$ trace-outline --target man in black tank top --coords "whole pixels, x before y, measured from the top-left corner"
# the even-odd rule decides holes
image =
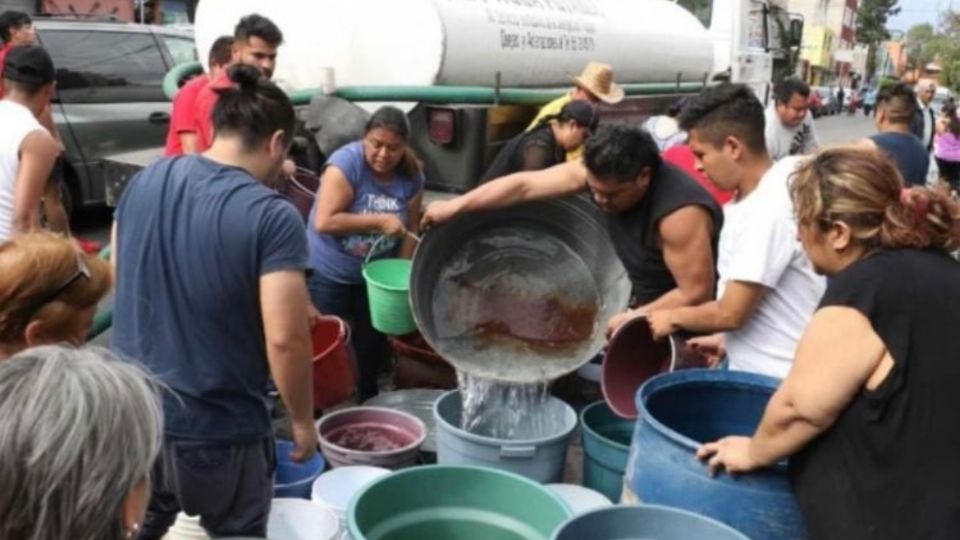
[[[607,327],[611,332],[627,321],[652,310],[701,304],[712,298],[716,283],[716,249],[723,218],[722,211],[708,192],[684,172],[673,166],[662,162],[656,145],[648,133],[637,127],[619,126],[603,126],[588,140],[583,161],[571,161],[545,170],[515,173],[489,182],[455,199],[432,203],[423,214],[423,227],[448,221],[461,213],[499,208],[523,202],[590,192],[596,205],[606,213],[610,238],[631,279],[634,291],[634,308],[612,318]]]

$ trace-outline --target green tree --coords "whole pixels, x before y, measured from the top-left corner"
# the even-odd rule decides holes
[[[887,26],[888,18],[900,12],[899,0],[862,0],[857,11],[856,38],[858,42],[868,46],[867,74],[875,73],[876,55],[876,48],[891,37]]]
[[[913,69],[922,67],[934,60],[935,56],[933,42],[939,38],[932,25],[928,23],[923,23],[912,27],[906,32],[905,40],[909,67]]]

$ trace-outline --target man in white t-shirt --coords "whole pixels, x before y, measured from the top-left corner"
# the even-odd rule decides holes
[[[789,158],[774,164],[767,152],[763,137],[764,115],[762,105],[746,85],[724,84],[706,90],[693,100],[681,116],[681,127],[690,133],[690,146],[698,160],[698,166],[720,189],[738,192],[737,198],[724,207],[725,218],[718,249],[719,282],[717,300],[698,306],[652,312],[647,317],[658,339],[681,329],[697,333],[725,332],[725,345],[731,368],[783,378],[788,373],[797,344],[825,289],[824,279],[816,274],[797,238],[797,228],[789,192],[790,178],[800,158]],[[696,338],[690,341],[695,347],[717,342],[715,338]]]
[[[55,72],[53,62],[46,51],[37,46],[22,46],[11,49],[5,58],[2,75],[4,80],[5,93],[0,102],[0,184],[0,243],[14,236],[40,227],[42,217],[41,206],[50,176],[61,147],[50,133],[37,119],[53,97]]]
[[[791,78],[778,83],[774,89],[774,106],[765,112],[765,133],[766,147],[770,157],[774,160],[793,155],[803,155],[813,152],[819,145],[812,116],[809,112],[810,87],[797,78]]]

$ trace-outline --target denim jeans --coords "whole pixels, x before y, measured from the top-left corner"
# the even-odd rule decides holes
[[[314,272],[308,282],[311,299],[318,310],[324,314],[335,315],[345,320],[351,326],[351,342],[357,363],[358,383],[358,399],[360,403],[378,394],[377,380],[380,369],[390,359],[390,349],[385,335],[373,329],[365,284],[345,284],[333,282]]]

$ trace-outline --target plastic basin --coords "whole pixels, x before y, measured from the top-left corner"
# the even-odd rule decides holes
[[[712,540],[750,540],[745,535],[719,522],[691,512],[673,508],[643,505],[645,506],[619,506],[600,509],[575,517],[561,526],[554,535],[553,540],[623,540],[634,539],[679,540],[707,539]]]
[[[571,510],[561,498],[543,486],[515,474],[486,468],[436,465],[419,467],[402,471],[380,479],[368,486],[352,500],[349,511],[349,531],[354,540],[421,540],[431,538],[442,538],[446,540],[547,540],[558,526],[571,516]]]

